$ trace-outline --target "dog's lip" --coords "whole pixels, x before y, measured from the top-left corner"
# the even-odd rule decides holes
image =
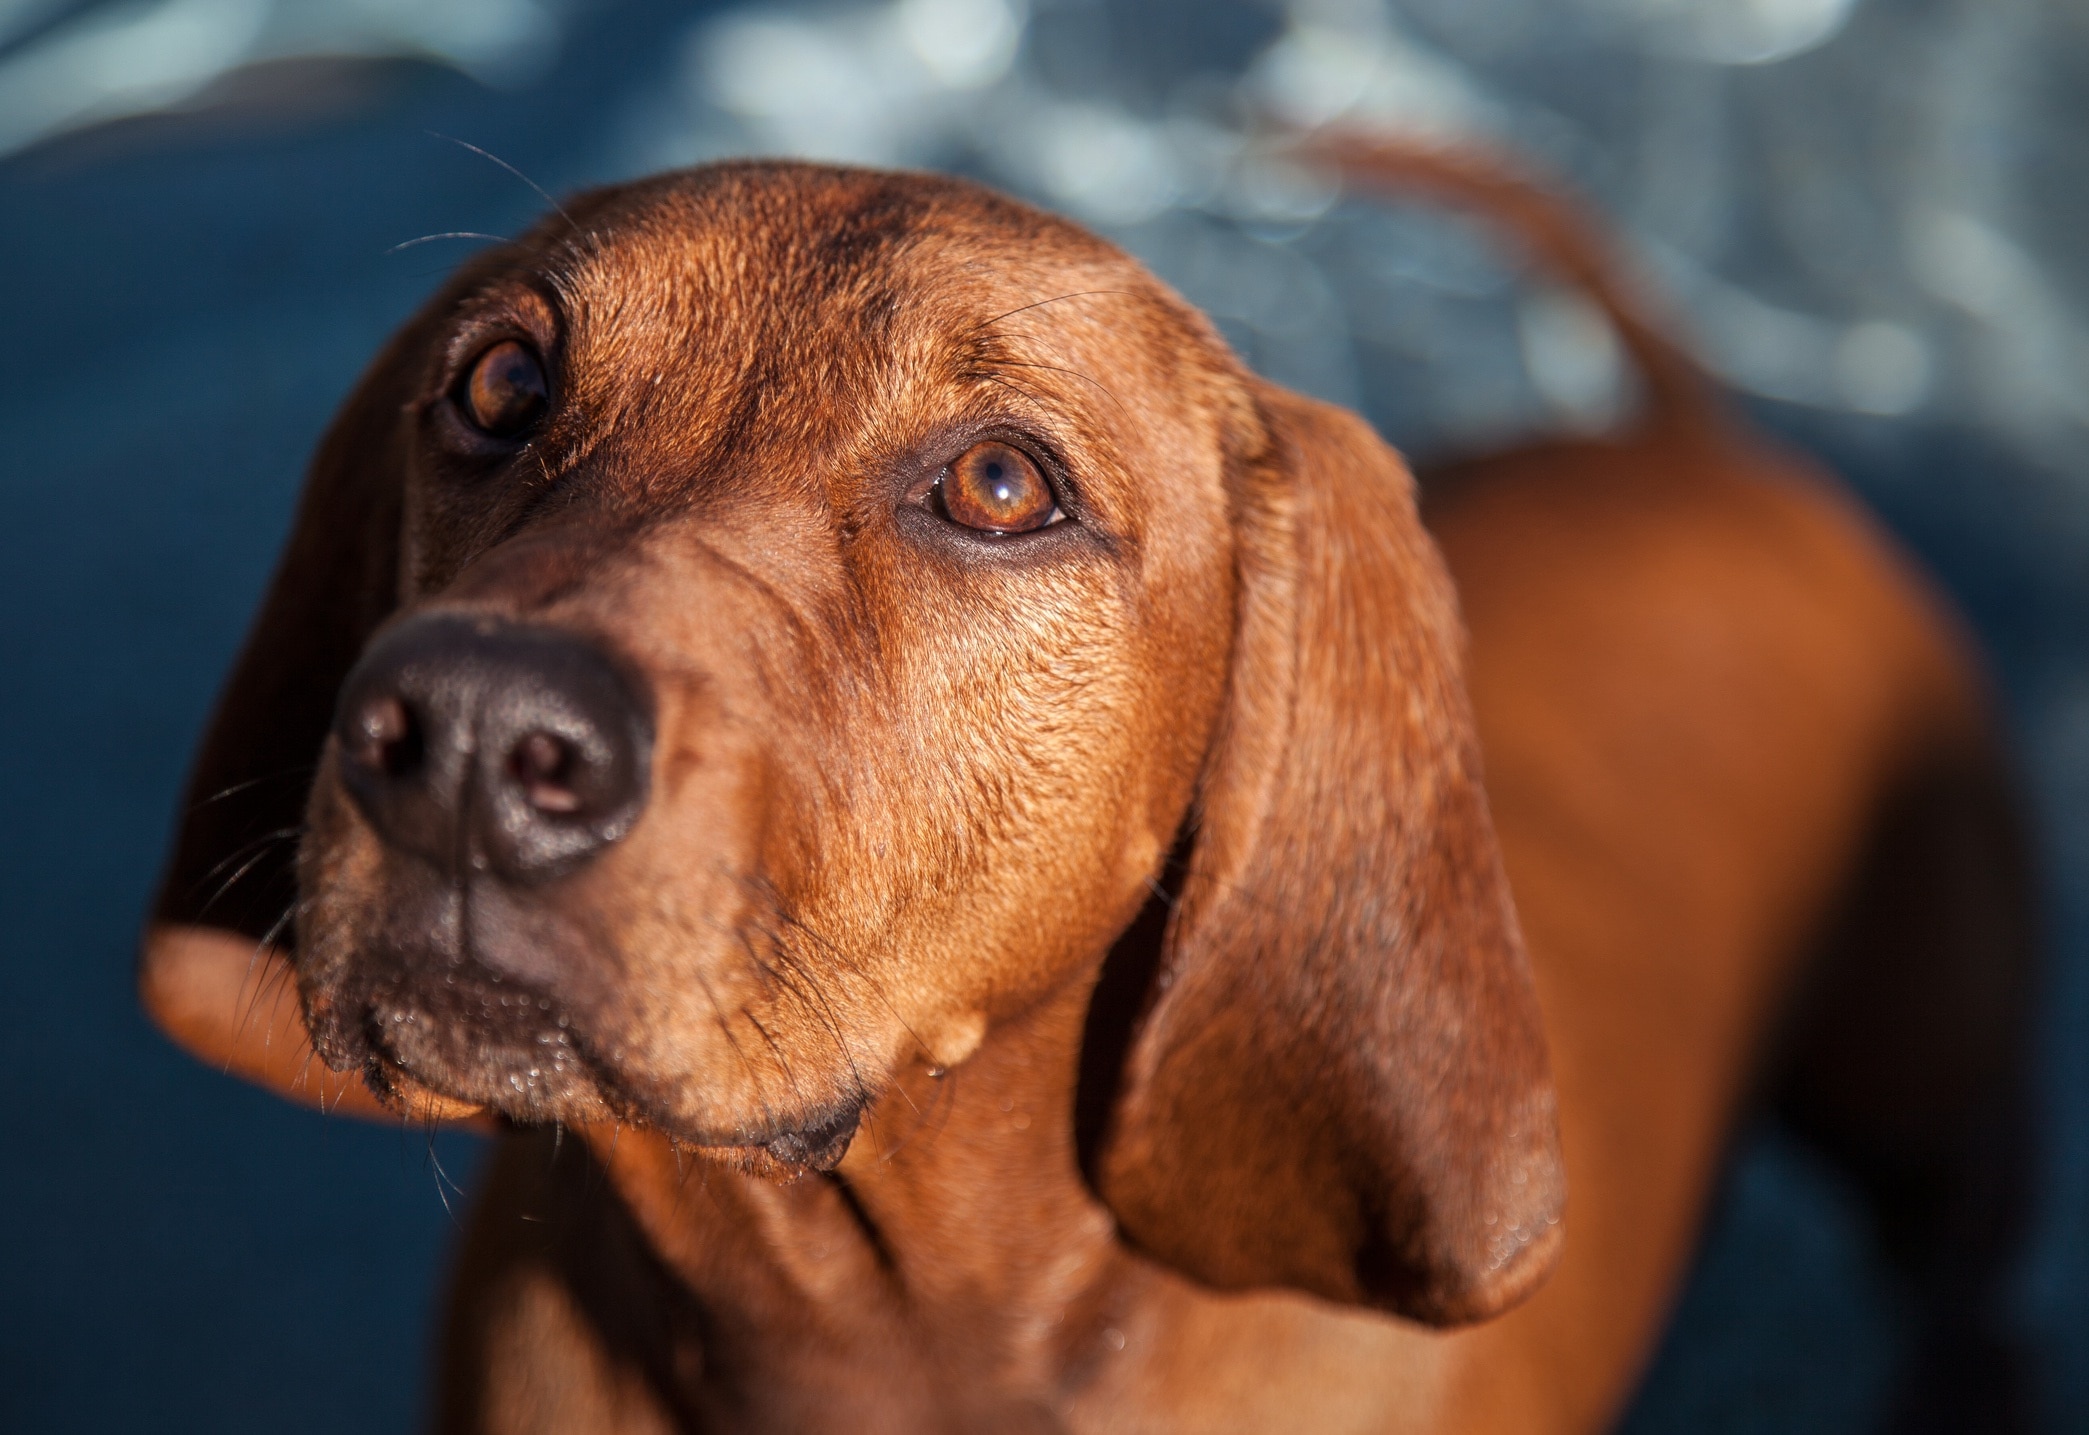
[[[433,1121],[469,1119],[487,1115],[489,1108],[486,1103],[462,1099],[429,1085],[387,1054],[373,1050],[364,1060],[360,1074],[373,1094],[408,1117]]]
[[[420,1085],[493,1106],[480,1077],[536,1076],[540,1058],[562,1067],[555,1079],[604,1085],[605,1070],[585,1052],[583,1027],[602,997],[594,974],[615,964],[555,912],[538,911],[488,882],[442,880],[417,862],[399,862],[374,893],[357,892],[329,925],[361,931],[345,948],[331,943],[317,970],[301,971],[307,1011],[329,1067],[354,1070],[373,1052]],[[559,1052],[540,1050],[549,1041]]]
[[[680,1147],[748,1174],[786,1181],[839,1167],[859,1130],[864,1108],[860,1103],[809,1117],[803,1125],[785,1125],[773,1135],[751,1135],[742,1131],[724,1139],[713,1133],[691,1132],[643,1111],[603,1100],[599,1114],[556,1117],[560,1125],[584,1129],[594,1125],[657,1130]],[[455,1120],[495,1114],[530,1124],[494,1103],[477,1103],[449,1095],[426,1083],[390,1054],[373,1051],[364,1066],[364,1079],[381,1098],[413,1119]]]
[[[860,1104],[850,1104],[813,1119],[812,1124],[799,1129],[786,1131],[760,1144],[760,1149],[783,1166],[825,1171],[837,1166],[846,1154],[860,1125],[863,1109]]]
[[[447,1115],[493,1113],[519,1123],[616,1124],[652,1129],[684,1148],[750,1171],[782,1178],[834,1167],[846,1155],[871,1096],[847,1090],[803,1102],[755,1101],[751,1110],[693,1121],[674,1094],[688,1079],[674,1072],[629,1071],[606,1053],[617,1050],[615,1004],[581,977],[622,965],[596,948],[547,966],[543,948],[579,942],[570,918],[549,931],[547,913],[518,909],[505,892],[481,894],[478,882],[440,882],[407,863],[412,880],[393,887],[380,905],[387,915],[353,945],[326,962],[327,974],[304,973],[307,1002],[322,1058],[335,1070],[360,1072],[381,1101]]]
[[[714,1127],[696,1126],[677,1118],[671,1110],[618,1089],[612,1099],[621,1120],[657,1131],[677,1144],[761,1174],[789,1177],[811,1170],[826,1171],[838,1165],[849,1149],[870,1101],[869,1097],[852,1097],[790,1115],[769,1111],[759,1123]]]
[[[759,1174],[783,1178],[835,1168],[845,1156],[859,1128],[869,1098],[852,1097],[797,1115],[770,1114],[760,1124],[702,1128],[680,1120],[666,1104],[644,1098],[599,1062],[580,1033],[561,1021],[565,1049],[576,1058],[563,1069],[561,1083],[532,1099],[496,1058],[485,1061],[467,1080],[462,1072],[439,1075],[419,1069],[413,1059],[398,1049],[389,1034],[400,1016],[432,1020],[436,1015],[411,999],[410,991],[386,988],[368,994],[356,1012],[363,1051],[345,1066],[357,1066],[378,1097],[410,1112],[446,1119],[495,1113],[526,1124],[555,1120],[565,1125],[622,1124],[654,1129],[680,1145]]]
[[[565,1015],[554,1016],[548,999],[522,990],[514,993],[522,1008],[543,1019],[521,1028],[479,1025],[480,1043],[463,1042],[457,1050],[444,1050],[445,1034],[432,1037],[425,1052],[415,1052],[405,1033],[463,1026],[462,1019],[427,1000],[419,982],[385,982],[359,993],[348,1016],[357,1040],[344,1065],[361,1066],[373,1086],[402,1080],[449,1101],[526,1119],[542,1119],[547,1109],[564,1108],[576,1117],[615,1111],[614,1085]]]

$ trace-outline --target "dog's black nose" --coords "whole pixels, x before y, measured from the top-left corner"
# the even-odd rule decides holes
[[[531,882],[569,872],[628,831],[644,805],[649,783],[653,723],[643,693],[597,646],[575,634],[469,615],[428,614],[407,620],[372,645],[344,684],[335,720],[342,782],[382,840],[457,875],[486,869],[509,881]]]

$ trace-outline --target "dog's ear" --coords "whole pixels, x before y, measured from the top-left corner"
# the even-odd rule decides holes
[[[408,425],[419,346],[413,325],[379,355],[324,435],[301,496],[288,542],[248,638],[237,657],[200,746],[181,810],[173,857],[155,909],[157,920],[205,924],[255,936],[276,934],[295,889],[292,857],[316,763],[334,712],[338,690],[368,638],[396,606]]]
[[[368,637],[396,605],[409,417],[425,335],[411,324],[379,355],[329,429],[313,462],[278,569],[207,727],[182,801],[173,852],[140,953],[140,993],[150,1016],[191,1053],[301,1099],[320,1100],[333,1088],[306,1080],[302,1027],[273,943],[287,948],[296,889],[295,858],[306,802],[340,686]]]
[[[1480,779],[1477,744],[1461,673],[1461,633],[1448,577],[1415,512],[1412,480],[1398,457],[1355,416],[1268,388],[1258,390],[1266,447],[1237,468],[1239,608],[1228,708],[1202,780],[1193,845],[1146,1012],[1135,1033],[1091,1174],[1130,1239],[1159,1260],[1220,1289],[1283,1286],[1443,1325],[1483,1318],[1519,1301],[1549,1271],[1559,1242],[1563,1184],[1546,1042]]]

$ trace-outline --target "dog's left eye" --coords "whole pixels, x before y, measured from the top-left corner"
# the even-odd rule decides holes
[[[943,514],[959,526],[991,534],[1013,534],[1037,530],[1063,518],[1053,490],[1030,456],[1005,443],[990,440],[973,445],[953,462],[937,485],[936,492]]]
[[[548,384],[541,360],[533,349],[516,340],[505,340],[489,347],[472,363],[459,393],[459,402],[470,422],[480,431],[494,438],[515,438],[536,422],[548,405]]]

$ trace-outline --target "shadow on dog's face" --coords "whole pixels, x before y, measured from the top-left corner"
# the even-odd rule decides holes
[[[793,167],[728,166],[601,194],[468,272],[386,356],[407,399],[367,461],[405,469],[397,611],[348,677],[313,790],[299,874],[297,969],[319,1052],[382,1088],[417,1085],[531,1121],[633,1119],[759,1163],[830,1165],[899,1062],[960,1062],[992,1022],[1084,969],[1135,912],[1182,819],[1223,698],[1236,595],[1226,464],[1252,409],[1234,362],[1201,320],[1129,260],[1073,228],[955,182]]]

